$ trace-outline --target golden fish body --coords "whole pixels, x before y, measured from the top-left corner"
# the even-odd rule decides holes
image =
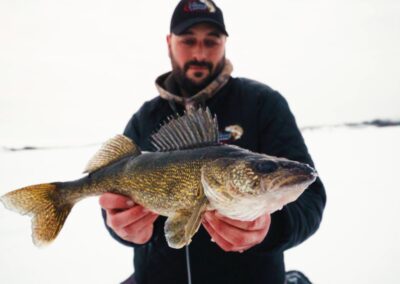
[[[129,156],[107,167],[98,170],[79,180],[70,183],[69,186],[74,189],[74,194],[67,190],[65,194],[62,198],[69,200],[73,203],[87,196],[97,195],[107,192],[111,192],[125,195],[130,197],[136,202],[156,213],[166,216],[170,216],[178,210],[190,208],[198,204],[199,201],[205,198],[204,192],[201,180],[202,173],[201,169],[209,163],[217,159],[231,155],[237,155],[246,151],[237,147],[225,145],[221,145],[194,149],[168,152],[152,152],[144,153],[138,156]]]

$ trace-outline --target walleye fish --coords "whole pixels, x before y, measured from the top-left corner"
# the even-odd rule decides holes
[[[272,213],[298,198],[309,185],[314,182],[317,176],[316,171],[308,165],[286,159],[255,153],[237,146],[220,144],[219,140],[217,119],[211,115],[209,110],[198,109],[168,121],[150,138],[156,152],[141,152],[134,141],[123,135],[119,135],[105,143],[89,162],[84,172],[89,174],[75,181],[49,183],[30,186],[10,192],[0,198],[5,207],[24,215],[32,215],[32,236],[34,244],[38,246],[48,244],[56,238],[75,203],[84,198],[108,192],[129,196],[135,202],[158,214],[168,217],[165,224],[165,235],[170,248],[180,248],[188,244],[200,226],[203,213],[207,210],[218,210],[222,215],[239,220],[253,220],[267,212]]]

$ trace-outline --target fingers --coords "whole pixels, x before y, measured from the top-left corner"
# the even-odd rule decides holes
[[[133,223],[125,227],[120,228],[114,230],[116,234],[125,240],[138,244],[143,244],[147,242],[151,237],[153,233],[154,225],[154,221],[157,219],[158,215],[153,213],[148,213],[147,215]]]
[[[132,234],[128,234],[125,236],[119,235],[121,238],[127,241],[137,244],[144,244],[149,241],[153,233],[153,225],[151,225],[144,230],[138,233]]]
[[[120,210],[127,209],[133,207],[135,203],[128,197],[122,195],[111,193],[105,193],[100,196],[99,202],[102,208],[106,210]]]
[[[213,230],[215,234],[219,236],[232,245],[236,249],[248,246],[248,245],[255,244],[258,238],[258,231],[246,231],[239,228],[235,227],[216,218],[212,217],[206,220],[209,225]],[[217,242],[218,244],[217,239],[213,239]]]
[[[246,230],[251,230],[251,231],[264,229],[266,225],[270,224],[270,215],[268,214],[263,215],[260,217],[252,221],[243,221],[232,219],[229,218],[220,214],[220,213],[216,211],[210,212],[211,211],[205,213],[208,214],[211,219],[214,212],[216,218],[224,222],[233,226],[234,227],[242,229],[248,231]]]
[[[219,246],[226,251],[243,251],[261,242],[265,237],[268,231],[270,223],[270,215],[266,214],[253,221],[240,221],[231,219],[214,212],[206,212],[204,215],[203,224],[206,229]]]
[[[149,211],[143,207],[139,205],[134,205],[134,206],[123,211],[107,210],[107,223],[110,227],[114,229],[118,229],[123,228],[134,223],[148,215],[154,215],[159,216],[156,214],[154,214]]]
[[[153,213],[148,213],[147,215],[133,223],[118,230],[120,233],[121,237],[128,237],[136,234],[139,236],[147,230],[151,232],[153,231],[153,224],[156,219],[157,219],[158,215]]]
[[[103,209],[105,209],[107,214],[106,219],[107,224],[118,236],[127,241],[133,242],[138,244],[142,244],[146,242],[151,238],[153,231],[153,224],[159,215],[152,212],[140,205],[136,204],[128,197],[111,193],[105,193],[100,197],[99,202]]]
[[[248,246],[240,246],[233,244],[229,242],[221,235],[205,220],[204,219],[203,224],[203,225],[208,232],[212,238],[212,240],[218,244],[224,251],[229,252],[233,252],[233,251],[237,252],[241,252],[251,247],[252,246],[246,245]]]

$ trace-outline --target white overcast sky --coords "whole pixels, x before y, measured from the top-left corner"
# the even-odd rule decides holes
[[[169,29],[170,17],[177,1],[163,0],[154,1],[50,0],[33,1],[11,0],[0,0],[0,145],[18,141],[22,143],[68,143],[97,142],[121,132],[130,116],[145,101],[157,95],[154,83],[156,76],[170,69],[165,39]],[[400,0],[340,0],[336,1],[318,0],[301,1],[285,0],[276,1],[248,0],[244,1],[220,0],[216,3],[223,9],[228,31],[230,35],[227,45],[227,55],[234,64],[234,76],[244,76],[264,82],[280,92],[287,98],[300,126],[357,121],[379,118],[400,119]]]

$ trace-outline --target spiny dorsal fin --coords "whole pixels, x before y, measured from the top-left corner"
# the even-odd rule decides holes
[[[218,125],[216,116],[212,117],[210,110],[207,108],[204,110],[201,108],[187,112],[182,116],[174,118],[169,117],[166,123],[155,133],[151,135],[151,143],[159,152],[196,148],[198,147],[215,145],[219,144]]]
[[[99,150],[89,162],[85,169],[84,173],[91,173],[97,170],[113,163],[122,158],[129,156],[135,156],[140,155],[141,152],[138,146],[129,138],[123,135],[118,135],[104,143],[100,150]]]

